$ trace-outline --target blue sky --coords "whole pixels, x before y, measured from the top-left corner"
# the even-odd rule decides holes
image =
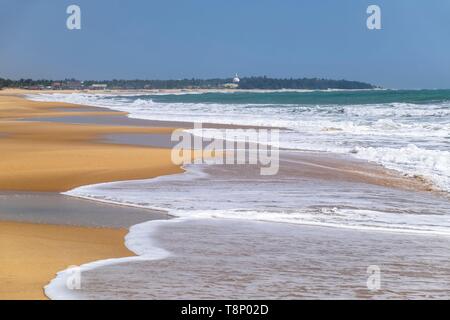
[[[228,77],[237,72],[242,76],[261,75],[276,77],[320,77],[366,81],[374,84],[395,88],[450,88],[450,0],[416,0],[240,0],[69,0],[0,0],[0,77],[19,78],[59,78],[74,77],[80,79],[162,79]],[[70,31],[66,29],[66,7],[71,4],[80,5],[82,12],[82,30]],[[366,28],[366,9],[369,4],[378,4],[382,10],[382,30],[371,31]]]

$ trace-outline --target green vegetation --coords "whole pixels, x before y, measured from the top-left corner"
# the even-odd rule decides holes
[[[3,88],[7,87],[12,88],[21,88],[37,86],[49,86],[51,85],[53,81],[49,80],[36,80],[28,79],[12,80],[0,78],[0,89]]]
[[[82,88],[88,88],[94,84],[106,84],[108,89],[204,89],[223,88],[225,84],[232,82],[232,79],[195,79],[169,80],[120,80],[98,81],[85,81],[81,83],[73,79],[69,79],[56,81],[50,80],[34,80],[30,79],[10,80],[0,78],[0,88],[6,87],[13,88],[28,88],[39,89],[51,87],[55,89],[70,88],[74,86]],[[369,89],[376,88],[372,84],[354,81],[321,79],[315,78],[291,79],[279,79],[269,78],[265,77],[253,77],[241,78],[238,89],[265,89],[269,90],[284,89]],[[58,82],[58,87],[53,86]]]
[[[274,90],[279,89],[316,89],[320,90],[331,89],[371,89],[375,88],[374,86],[366,83],[354,81],[340,80],[334,80],[313,78],[293,79],[294,78],[286,79],[276,79],[264,77],[253,77],[249,78],[245,78],[241,79],[239,86],[240,89],[270,89]]]

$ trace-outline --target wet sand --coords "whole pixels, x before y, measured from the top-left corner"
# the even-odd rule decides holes
[[[0,220],[32,223],[77,226],[116,228],[128,228],[136,224],[155,219],[166,219],[170,218],[166,212],[147,209],[143,209],[121,206],[81,199],[55,193],[26,193],[22,192],[6,193],[0,193]]]

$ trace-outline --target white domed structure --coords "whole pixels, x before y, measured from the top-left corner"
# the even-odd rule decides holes
[[[236,84],[240,82],[240,80],[238,76],[238,75],[237,73],[233,79],[233,83],[237,83]]]

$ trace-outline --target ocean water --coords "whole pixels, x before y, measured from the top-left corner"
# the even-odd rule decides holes
[[[276,176],[262,176],[258,167],[253,165],[185,165],[186,173],[160,177],[153,179],[107,183],[81,187],[65,193],[71,196],[150,209],[165,210],[174,217],[200,219],[230,219],[246,221],[261,221],[293,224],[322,226],[346,229],[432,235],[450,237],[450,202],[447,198],[423,192],[401,190],[359,182],[333,179],[317,179],[306,174],[302,166],[304,159],[294,152],[283,152],[281,156],[280,169]]]
[[[449,238],[445,238],[389,233],[377,233],[355,230],[275,223],[211,219],[178,219],[167,222],[152,221],[133,227],[127,239],[127,246],[139,253],[139,257],[101,261],[82,266],[81,290],[68,290],[64,285],[72,274],[70,270],[63,271],[46,289],[47,295],[53,299],[446,299],[450,298],[450,265],[448,259]],[[375,291],[367,290],[368,266],[378,266],[381,273],[380,289]]]
[[[109,108],[129,112],[131,118],[209,123],[252,125],[285,128],[280,135],[280,147],[298,150],[311,150],[349,154],[354,157],[378,163],[411,176],[419,176],[429,180],[443,190],[450,191],[450,90],[368,90],[362,91],[263,92],[180,94],[131,94],[125,95],[59,94],[30,96],[31,99],[45,101],[62,101]],[[209,137],[218,135],[216,128],[193,133]]]
[[[280,147],[289,149],[280,153],[280,172],[275,176],[261,176],[256,166],[186,165],[186,173],[146,180],[117,182],[81,187],[66,193],[71,196],[125,205],[166,210],[177,219],[166,221],[152,221],[134,226],[126,239],[126,244],[138,257],[94,262],[83,266],[83,288],[79,291],[68,290],[64,285],[70,274],[70,270],[62,271],[45,290],[50,298],[114,298],[118,299],[193,298],[433,298],[450,297],[450,269],[448,245],[450,240],[450,202],[446,196],[431,193],[402,190],[345,178],[339,174],[336,179],[324,169],[323,176],[309,175],[303,154],[309,153],[321,159],[333,159],[357,168],[378,171],[380,165],[409,176],[420,176],[445,192],[450,192],[450,90],[413,91],[373,90],[368,91],[286,92],[113,95],[70,94],[36,95],[30,99],[45,101],[59,101],[104,107],[129,112],[130,117],[143,119],[250,125],[281,128]],[[368,265],[379,265],[385,280],[380,291],[370,292],[366,285]],[[216,135],[220,129],[208,129],[194,134],[210,137]]]
[[[303,169],[304,160],[298,152],[284,151],[281,155],[280,170],[277,176],[261,176],[256,166],[198,165],[185,166],[186,173],[143,180],[116,182],[81,187],[65,193],[75,197],[142,208],[163,209],[177,219],[152,221],[133,226],[126,238],[125,245],[136,253],[136,257],[98,261],[81,266],[82,285],[80,290],[69,290],[65,285],[74,274],[70,269],[62,271],[46,288],[46,294],[53,299],[328,299],[332,298],[353,299],[450,299],[450,203],[448,199],[431,193],[402,190],[350,180],[309,177]],[[372,291],[367,288],[368,266],[380,267],[382,278],[380,290]]]

